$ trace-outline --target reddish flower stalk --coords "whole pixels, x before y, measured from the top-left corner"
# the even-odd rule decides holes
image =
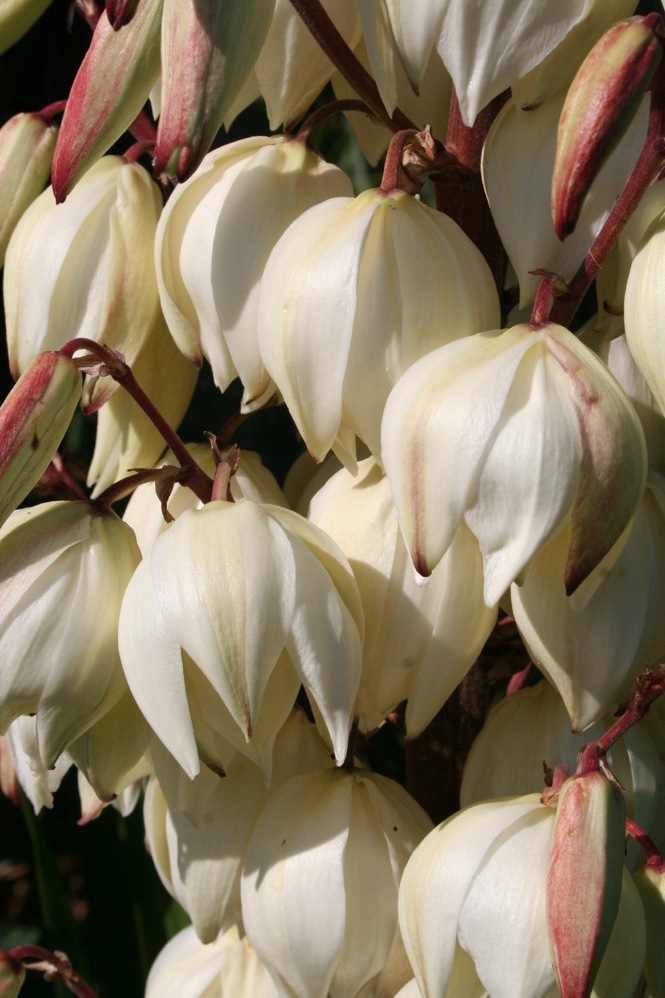
[[[26,970],[43,972],[47,980],[57,979],[72,993],[80,998],[97,998],[97,994],[87,983],[72,967],[68,957],[63,953],[50,951],[40,946],[28,945],[21,945],[4,952],[6,956],[20,963]]]
[[[627,817],[625,822],[627,834],[639,844],[647,856],[647,866],[660,867],[663,861],[656,845],[647,833],[634,821]]]
[[[67,343],[60,352],[71,357],[80,350],[87,350],[96,359],[91,363],[90,357],[76,359],[77,366],[86,373],[113,377],[129,394],[148,417],[159,432],[181,465],[190,469],[192,473],[188,486],[203,503],[210,501],[212,483],[210,478],[200,467],[176,432],[167,422],[157,408],[138,383],[119,352],[85,338],[75,338]]]
[[[334,114],[346,111],[355,111],[363,113],[376,120],[371,110],[363,101],[356,99],[344,99],[330,102],[314,110],[305,120],[294,137],[299,141],[308,142],[313,129]],[[287,134],[292,131],[296,123],[289,122],[284,126]]]
[[[48,104],[35,114],[48,124],[50,124],[54,116],[63,113],[67,102],[65,99]]]
[[[595,743],[599,754],[605,754],[632,726],[640,721],[647,713],[651,705],[665,690],[665,667],[657,671],[647,670],[636,679],[636,693],[624,712],[600,739]]]
[[[398,107],[389,117],[382,101],[376,84],[344,40],[325,10],[319,0],[291,0],[292,5],[322,49],[342,75],[379,120],[394,132],[415,126]]]

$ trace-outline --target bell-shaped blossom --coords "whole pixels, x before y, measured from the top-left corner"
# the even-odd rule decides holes
[[[626,337],[630,351],[648,384],[662,411],[665,415],[665,363],[662,358],[665,347],[660,321],[665,295],[663,290],[662,269],[665,256],[665,211],[659,215],[648,229],[632,262],[627,282],[624,305],[624,316]]]
[[[242,501],[234,503],[218,500],[198,509],[187,510],[157,539],[131,580],[122,609],[119,628],[120,652],[130,687],[152,729],[191,777],[199,772],[199,752],[210,765],[225,768],[225,760],[217,754],[215,735],[219,733],[268,767],[274,737],[290,712],[301,682],[319,709],[331,738],[338,763],[344,760],[360,672],[362,613],[357,588],[350,569],[338,548],[319,530],[289,510]]]
[[[374,774],[328,770],[295,777],[274,791],[256,823],[246,852],[241,885],[243,921],[248,935],[261,958],[292,993],[319,998],[343,998],[369,993],[396,947],[397,888],[402,870],[413,849],[431,827],[431,821],[400,785]]]
[[[161,110],[154,156],[155,171],[184,179],[194,171],[210,147],[232,102],[239,92],[259,54],[272,20],[274,0],[226,0],[221,6],[217,3],[201,3],[196,0],[164,0],[162,20],[161,62],[162,76]]]
[[[235,998],[279,998],[280,993],[267,970],[239,926],[233,926],[215,941],[205,945],[198,938],[193,927],[189,926],[174,936],[159,953],[151,968],[146,985],[145,998],[226,998],[231,995]]]
[[[249,410],[261,404],[275,390],[259,356],[257,338],[258,285],[271,249],[296,216],[320,201],[350,193],[350,182],[342,170],[324,161],[303,142],[282,136],[249,138],[225,146],[208,154],[194,176],[175,190],[166,207],[157,230],[155,256],[162,307],[172,334],[182,352],[198,364],[204,354],[212,366],[215,382],[223,391],[239,373],[245,389],[243,404]]]
[[[86,337],[119,350],[131,366],[157,319],[159,303],[155,273],[151,261],[154,236],[162,204],[160,190],[143,167],[112,155],[99,161],[64,205],[57,205],[50,188],[37,198],[19,221],[8,247],[4,271],[5,310],[10,367],[17,377],[39,351],[60,347],[74,337]],[[115,383],[108,377],[94,389],[96,408],[115,390]]]
[[[573,0],[565,0],[553,5],[544,0],[501,0],[491,4],[469,3],[465,0],[446,0],[442,5],[440,35],[437,41],[437,48],[453,79],[465,124],[472,125],[479,111],[495,97],[543,61],[580,21],[587,16],[594,6],[604,6],[607,0],[589,0],[582,4]],[[404,0],[397,0],[400,6],[408,7]]]
[[[254,452],[242,450],[235,474],[231,478],[229,487],[234,500],[248,499],[256,503],[265,503],[288,508],[289,504],[272,474],[262,463],[260,456]],[[162,504],[153,483],[147,483],[135,489],[127,505],[123,518],[133,529],[143,557],[147,554],[155,540],[168,526],[163,513]],[[167,504],[168,513],[175,519],[187,509],[197,508],[201,502],[187,486],[175,483],[168,497]],[[187,444],[188,451],[201,468],[212,478],[215,471],[213,452],[209,444]],[[161,465],[177,465],[177,461],[170,451],[166,453]]]
[[[9,119],[0,129],[0,213],[2,220],[0,224],[0,265],[3,264],[8,241],[21,216],[35,198],[42,192],[50,176],[51,159],[58,128],[37,114],[20,113]]]
[[[409,737],[418,734],[431,720],[477,658],[496,621],[496,612],[484,604],[482,560],[478,544],[464,523],[460,525],[451,546],[425,586],[417,582],[399,527],[389,485],[376,462],[370,458],[360,463],[356,478],[344,468],[325,484],[310,502],[310,518],[336,541],[349,560],[359,587],[365,618],[362,673],[356,708],[361,730],[372,730],[402,701],[407,699],[406,726]]]
[[[398,378],[412,363],[436,346],[492,326],[498,316],[498,298],[490,270],[475,246],[452,220],[399,190],[374,189],[352,198],[334,198],[309,210],[289,227],[270,255],[261,284],[258,316],[259,346],[264,363],[283,396],[307,446],[318,461],[331,449],[351,468],[355,462],[355,435],[359,436],[376,456],[380,450],[380,421],[387,396]]]
[[[198,936],[204,942],[210,942],[241,918],[240,893],[240,875],[243,858],[255,821],[270,795],[261,769],[240,753],[232,759],[223,778],[205,768],[191,781],[169,754],[152,752],[156,776],[149,781],[145,794],[144,815],[147,844],[162,882],[171,895],[179,902],[191,918]],[[292,713],[277,737],[273,754],[272,787],[298,774],[335,765],[316,729],[299,709]]]
[[[498,998],[553,998],[558,994],[549,946],[546,907],[546,884],[556,813],[535,794],[481,802],[454,815],[431,832],[414,852],[402,876],[399,895],[399,918],[404,942],[422,994],[456,998],[460,993]],[[628,872],[624,870],[619,908],[611,935],[591,996],[632,997],[642,972],[645,949],[645,921],[639,897]],[[484,990],[476,991],[468,964],[470,958]],[[465,991],[454,987],[461,979]]]
[[[78,70],[70,91],[53,157],[52,182],[56,199],[62,202],[80,178],[113,144],[126,131],[142,109],[159,74],[160,64],[160,43],[163,0],[141,0],[133,18],[118,30],[113,30],[105,10],[99,17],[90,46]]]
[[[463,807],[492,797],[517,796],[542,790],[544,783],[544,763],[551,771],[559,764],[574,772],[578,752],[585,744],[597,740],[613,723],[612,715],[607,715],[581,732],[572,733],[568,712],[556,690],[547,682],[539,682],[536,686],[518,691],[503,699],[493,708],[472,747],[464,767],[460,798]],[[607,753],[608,766],[624,790],[627,814],[650,834],[654,833],[659,809],[658,798],[663,769],[654,740],[645,725],[639,724],[630,729]],[[637,851],[632,849],[631,860],[637,858]]]
[[[0,10],[0,53],[4,52],[23,36],[48,7],[53,0],[4,0]]]
[[[118,614],[126,586],[141,556],[130,528],[110,512],[99,513],[92,504],[83,501],[47,503],[15,512],[0,531],[0,659],[0,728],[4,731],[15,718],[23,714],[36,714],[39,750],[44,766],[51,767],[61,753],[119,700],[126,688],[117,648]]]
[[[38,355],[27,367],[0,407],[0,439],[3,443],[0,458],[0,524],[4,523],[7,518],[26,497],[42,476],[66,432],[82,393],[82,379],[72,359],[56,351],[46,351]]]
[[[566,281],[573,277],[605,221],[614,202],[630,175],[644,144],[648,119],[648,96],[644,99],[631,125],[595,179],[584,204],[574,233],[562,244],[557,236],[551,214],[551,192],[558,123],[565,95],[560,93],[535,110],[523,111],[510,101],[501,110],[493,123],[484,146],[482,166],[483,181],[495,224],[518,279],[521,307],[532,301],[540,279],[533,271],[546,270],[557,273]]]
[[[98,413],[94,450],[88,471],[88,485],[95,485],[93,497],[98,495],[111,484],[128,475],[133,469],[151,467],[163,452],[165,446],[163,438],[153,423],[128,392],[122,389],[115,392]],[[156,320],[132,366],[132,371],[137,381],[169,425],[177,428],[191,401],[199,371],[180,353],[172,339],[160,312]]]
[[[479,541],[485,564],[485,599],[489,607],[496,604],[510,584],[519,577],[535,553],[566,521],[572,525],[564,578],[568,592],[574,592],[622,533],[641,499],[646,475],[646,454],[642,431],[632,406],[600,360],[564,328],[548,323],[541,325],[522,324],[503,332],[483,333],[450,343],[420,360],[398,382],[387,403],[382,430],[382,454],[400,520],[417,571],[429,575],[450,545],[457,527],[463,518]]]
[[[644,496],[627,536],[622,538],[571,601],[566,595],[563,577],[570,535],[567,529],[551,540],[534,558],[522,584],[511,588],[511,603],[516,623],[533,659],[557,689],[565,704],[574,730],[581,730],[607,712],[613,712],[626,694],[631,679],[646,668],[659,662],[665,652],[665,622],[661,610],[665,596],[665,480],[651,473]]]

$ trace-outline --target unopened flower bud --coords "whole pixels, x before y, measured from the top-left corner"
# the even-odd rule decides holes
[[[621,894],[624,862],[625,815],[623,797],[617,787],[597,769],[570,778],[561,788],[555,821],[547,880],[547,920],[555,972],[562,998],[575,998],[589,994],[610,936],[616,918]]]
[[[51,460],[67,429],[82,392],[82,379],[72,360],[59,352],[49,351],[38,355],[23,374],[0,407],[0,438],[2,445],[0,456],[0,525],[23,500],[37,483]]]
[[[654,31],[660,19],[657,14],[621,20],[607,31],[587,56],[569,90],[560,118],[552,188],[552,215],[557,234],[561,240],[574,230],[583,201],[596,174],[631,122],[642,98],[662,58],[662,47]]]
[[[105,12],[99,18],[90,47],[80,66],[71,88],[53,158],[52,183],[57,201],[63,201],[84,172],[104,154],[129,126],[141,110],[159,74],[160,62],[160,37],[163,0],[142,0],[130,22],[115,32]]]
[[[271,23],[275,0],[225,0],[224,4],[201,3],[196,0],[165,0],[162,27],[162,76],[161,111],[154,157],[154,172],[177,176],[180,181],[191,175],[209,148],[227,113],[255,63]]]
[[[43,189],[49,178],[53,150],[57,134],[57,128],[36,114],[20,113],[8,120],[0,130],[0,265],[4,264],[4,257],[9,239],[22,214]]]

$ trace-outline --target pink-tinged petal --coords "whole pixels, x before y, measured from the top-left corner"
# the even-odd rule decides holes
[[[53,157],[52,182],[56,199],[62,202],[80,177],[125,131],[140,112],[159,73],[160,60],[159,47],[163,0],[142,0],[130,23],[117,31],[113,30],[104,11],[98,22],[91,43],[72,85]]]
[[[571,513],[572,534],[566,569],[566,589],[570,595],[599,563],[623,532],[641,500],[646,482],[647,466],[646,445],[640,422],[630,401],[599,359],[566,330],[553,326],[544,334],[547,349],[556,361],[568,385],[579,428],[580,455],[580,485]]]
[[[625,812],[622,791],[596,769],[576,776],[564,782],[559,795],[547,880],[547,922],[556,977],[563,998],[575,998],[589,993],[610,937],[619,906],[624,868]]]
[[[181,180],[191,175],[207,152],[228,111],[252,69],[268,32],[274,7],[273,0],[164,0],[162,31],[162,107],[155,150],[154,165],[156,172],[176,176]]]
[[[485,333],[455,341],[427,355],[411,367],[398,381],[387,402],[382,423],[382,455],[400,521],[416,570],[422,575],[429,575],[450,545],[455,531],[466,510],[474,504],[483,464],[498,434],[501,417],[520,363],[535,341],[535,334],[526,334],[519,328],[502,333]]]

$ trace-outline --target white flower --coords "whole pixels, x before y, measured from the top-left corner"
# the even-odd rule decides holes
[[[107,156],[94,165],[64,204],[57,205],[51,188],[39,196],[21,218],[10,241],[5,262],[4,287],[8,345],[12,370],[17,376],[40,350],[58,348],[74,337],[86,337],[119,349],[131,366],[155,322],[159,306],[155,273],[151,260],[155,232],[162,205],[160,190],[145,169],[118,156]],[[97,386],[94,400],[97,406],[115,390],[116,385],[109,377]]]
[[[320,461],[331,448],[351,468],[355,462],[355,435],[359,436],[377,457],[380,450],[380,421],[387,396],[404,369],[436,346],[491,326],[498,321],[498,298],[489,268],[474,245],[452,220],[399,190],[374,189],[354,198],[335,198],[308,210],[287,229],[270,256],[261,284],[258,315],[259,347],[266,367],[282,394],[311,454]]]
[[[222,391],[239,374],[245,388],[244,407],[250,409],[262,404],[274,389],[258,355],[256,324],[259,281],[272,248],[285,229],[301,212],[322,200],[350,192],[350,181],[340,169],[324,161],[302,141],[277,136],[248,138],[210,152],[190,180],[178,186],[166,206],[156,233],[155,254],[159,291],[166,320],[180,351],[197,363],[204,354],[210,362],[216,383]]]
[[[389,960],[396,945],[396,906],[398,881],[410,853],[431,826],[428,817],[400,786],[375,774],[331,770],[294,777],[275,791],[257,820],[245,857],[241,886],[243,920],[250,939],[262,959],[295,994],[316,998],[345,998],[366,993]]]
[[[542,804],[537,793],[523,797],[491,800],[463,810],[434,829],[415,850],[404,871],[399,891],[399,918],[404,942],[422,994],[428,998],[457,998],[461,994],[484,995],[473,988],[473,974],[467,963],[470,957],[483,988],[494,998],[553,998],[558,994],[550,951],[546,910],[546,885],[555,820],[555,810]],[[642,971],[645,947],[644,915],[631,876],[624,870],[621,897],[614,926],[592,995],[612,994],[613,998],[632,998]],[[461,976],[463,991],[456,988]]]
[[[408,698],[406,721],[407,734],[412,737],[424,729],[473,664],[494,625],[497,611],[488,609],[483,600],[482,561],[478,545],[465,524],[461,524],[449,549],[426,586],[418,583],[398,525],[388,481],[373,458],[361,462],[355,478],[344,468],[322,487],[310,503],[310,518],[336,541],[349,560],[359,587],[365,618],[362,674],[356,709],[361,730],[372,730],[402,701]]]
[[[485,601],[494,606],[536,552],[568,520],[572,529],[565,570],[566,590],[573,591],[599,562],[626,527],[642,495],[646,474],[646,454],[642,430],[633,408],[604,365],[567,330],[549,323],[541,325],[524,324],[502,332],[483,333],[450,343],[420,360],[399,380],[386,405],[382,431],[382,455],[402,526],[417,571],[429,575],[450,545],[458,525],[463,518],[479,540],[485,563]]]
[[[633,122],[597,176],[585,201],[575,231],[562,243],[556,235],[551,210],[551,192],[558,122],[566,93],[555,96],[536,109],[523,111],[510,101],[501,110],[492,124],[483,149],[482,170],[484,186],[496,226],[518,279],[520,291],[520,305],[524,306],[533,300],[540,278],[534,271],[538,269],[552,271],[568,281],[573,277],[606,219],[614,200],[628,179],[644,143],[648,119],[648,96],[643,102]]]
[[[238,926],[233,926],[215,941],[204,946],[197,937],[192,926],[181,931],[170,940],[158,955],[151,968],[146,985],[145,998],[237,998],[278,998],[279,994],[268,971],[261,963],[251,945]]]
[[[112,513],[100,513],[88,502],[55,502],[16,511],[0,531],[0,660],[0,729],[5,731],[12,720],[23,714],[35,714],[40,757],[48,769],[68,745],[82,734],[120,699],[126,687],[117,649],[118,614],[126,586],[140,558],[132,530]]]
[[[129,685],[149,724],[191,778],[199,771],[199,752],[210,765],[225,768],[224,746],[231,742],[268,768],[274,737],[291,710],[301,681],[321,713],[340,764],[344,759],[360,671],[362,612],[351,571],[338,548],[319,530],[288,510],[245,501],[231,503],[220,500],[182,513],[169,529],[159,536],[131,580],[121,614],[119,629],[120,650]]]

